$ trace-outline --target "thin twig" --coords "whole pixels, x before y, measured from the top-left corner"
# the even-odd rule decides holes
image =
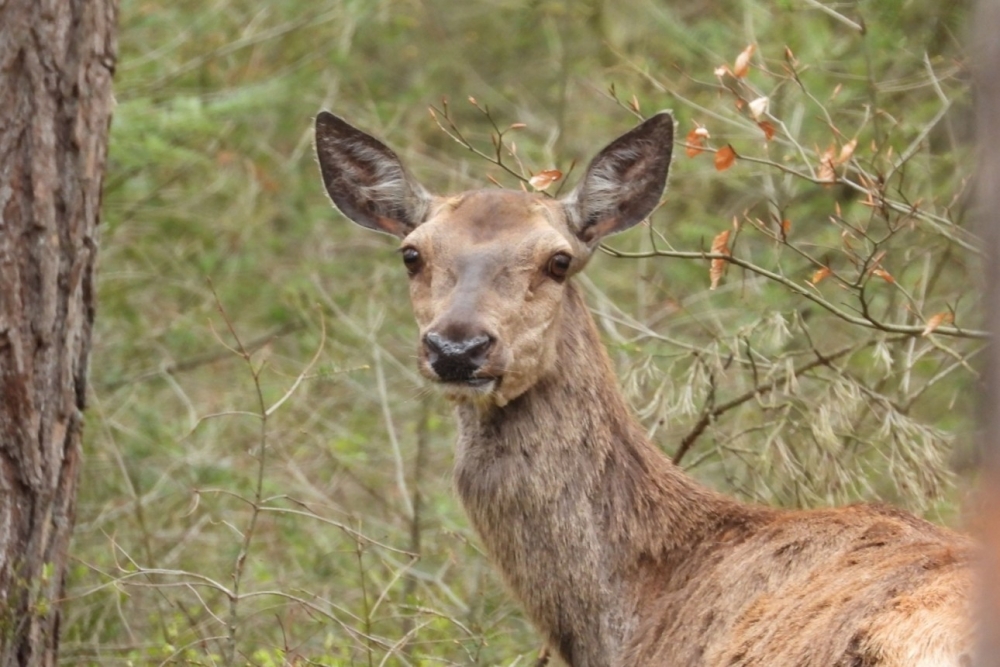
[[[98,391],[112,392],[125,386],[159,378],[165,375],[175,375],[232,358],[232,351],[228,350],[216,351],[192,356],[180,361],[164,363],[158,368],[146,370],[129,377],[102,383],[95,386]],[[257,338],[252,339],[245,343],[247,350],[253,353],[280,337],[305,329],[305,322],[295,321],[285,324]]]
[[[382,365],[380,347],[372,346],[373,359],[376,378],[376,384],[382,410],[385,426],[389,439],[395,465],[396,481],[400,497],[404,507],[406,518],[413,518],[414,511],[405,476],[405,465],[401,453],[401,449],[396,432]]]
[[[926,327],[917,325],[906,325],[880,322],[870,317],[857,317],[839,308],[808,289],[785,277],[733,255],[698,251],[680,251],[658,250],[646,252],[624,252],[602,244],[599,248],[613,257],[631,259],[654,256],[688,259],[706,260],[721,259],[758,274],[783,285],[798,294],[814,302],[838,317],[850,323],[890,333],[906,334],[915,336],[922,335]],[[933,333],[961,338],[976,339],[986,339],[991,336],[987,331],[946,326],[936,328]]]
[[[832,361],[875,344],[878,340],[870,340],[863,343],[848,346],[828,354],[817,353],[817,358],[796,368],[789,372],[769,382],[759,385],[735,398],[718,406],[710,407],[715,398],[708,400],[709,408],[705,410],[690,432],[683,438],[673,457],[673,462],[678,465],[695,442],[712,422],[726,412],[771,391],[782,383],[793,377],[797,377],[821,365],[827,365]]]
[[[806,4],[825,13],[838,21],[862,34],[865,34],[865,27],[861,25],[817,0],[803,0]]]

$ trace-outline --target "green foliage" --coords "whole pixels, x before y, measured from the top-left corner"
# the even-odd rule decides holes
[[[579,165],[634,122],[633,97],[641,115],[672,107],[680,122],[670,189],[650,226],[608,241],[609,253],[595,260],[583,280],[632,404],[659,444],[704,482],[746,499],[790,506],[882,499],[952,522],[970,464],[977,340],[963,333],[980,327],[972,293],[981,267],[965,211],[971,160],[968,76],[962,47],[966,5],[930,1],[837,3],[833,13],[812,0],[721,2],[506,0],[347,0],[274,2],[123,0],[116,96],[101,243],[100,300],[74,558],[63,616],[65,664],[483,664],[531,664],[540,642],[482,553],[450,490],[452,428],[446,403],[421,383],[412,364],[415,337],[402,270],[390,239],[361,231],[331,210],[312,158],[310,120],[320,108],[332,109],[386,140],[433,190],[518,185],[528,171]],[[470,145],[490,155],[492,124],[469,96],[502,128],[520,122],[500,156],[513,175],[450,139],[426,112],[447,96],[450,117]],[[698,124],[709,130],[708,149],[731,145],[739,156],[731,169],[716,172],[709,152],[687,158],[682,140]],[[717,290],[710,290],[708,253],[716,236],[728,228],[731,257]],[[823,155],[857,138],[854,154],[836,167],[837,183],[821,182]],[[714,75],[749,44],[757,45],[747,78]],[[954,321],[923,337],[929,319],[944,312]],[[747,103],[765,95],[767,113],[754,120]],[[777,131],[769,142],[756,120],[769,120]],[[812,284],[823,265],[833,274]]]

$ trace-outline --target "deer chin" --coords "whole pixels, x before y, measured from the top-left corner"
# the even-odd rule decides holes
[[[435,378],[435,382],[441,387],[445,397],[456,403],[470,403],[480,406],[497,404],[501,406],[505,404],[499,391],[502,381],[501,377],[476,377],[461,381],[445,381]]]
[[[523,377],[512,370],[487,372],[480,376],[460,381],[446,381],[437,376],[429,366],[420,365],[424,374],[441,388],[446,398],[457,404],[470,404],[481,410],[485,410],[495,407],[502,408],[531,388],[535,381],[526,382]]]

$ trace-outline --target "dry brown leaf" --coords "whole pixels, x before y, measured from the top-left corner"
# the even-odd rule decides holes
[[[934,331],[943,324],[953,322],[954,317],[952,312],[947,311],[945,312],[937,313],[928,319],[924,330],[921,335],[926,336]]]
[[[837,163],[838,165],[846,163],[852,156],[857,144],[857,139],[853,139],[843,146],[837,159]]]
[[[845,228],[841,234],[843,244],[845,249],[850,252],[854,252],[854,248],[851,242],[854,237]]]
[[[522,129],[526,127],[526,123],[517,122],[519,123],[514,123],[509,126],[508,130],[517,130]]]
[[[728,238],[731,231],[727,229],[716,235],[713,239],[710,252],[714,254],[716,253],[723,254],[729,254],[728,245]]]
[[[714,290],[716,289],[723,274],[726,262],[725,260],[719,259],[712,259],[710,267],[710,290]]]
[[[750,67],[750,60],[755,50],[755,44],[750,44],[737,56],[732,72],[735,76],[740,78],[744,77],[748,74]]]
[[[876,191],[877,187],[872,179],[866,178],[863,174],[859,174],[858,177],[864,189],[865,195],[865,199],[862,203],[863,206],[875,207],[875,202],[873,193]]]
[[[824,266],[814,272],[810,280],[813,285],[819,284],[822,280],[831,275],[831,271],[828,267]]]
[[[540,171],[532,176],[529,180],[530,185],[536,190],[544,190],[549,187],[552,183],[558,180],[562,177],[562,173],[558,170],[554,169]]]
[[[758,122],[758,125],[764,133],[767,141],[772,140],[776,132],[775,128],[772,123],[766,120]]]
[[[792,224],[789,219],[783,219],[781,223],[781,228],[783,235],[787,237],[791,229]]]
[[[640,113],[639,101],[634,93],[630,101],[630,106],[632,110],[636,113]]]
[[[820,159],[820,165],[818,173],[818,180],[827,183],[832,183],[836,181],[835,160],[835,156],[834,147],[831,145],[822,155]]]
[[[735,161],[737,156],[734,149],[729,145],[721,148],[715,153],[714,164],[715,168],[719,171],[724,171],[731,167]]]
[[[727,261],[720,258],[711,259],[710,268],[710,290],[715,290],[723,274]],[[731,231],[727,229],[716,235],[713,239],[711,247],[711,253],[716,254],[729,255],[730,253],[727,245],[730,232]]]
[[[881,268],[877,268],[872,271],[872,275],[877,276],[881,278],[887,282],[893,284],[896,282],[893,276],[885,270]]]
[[[704,149],[705,141],[709,136],[707,129],[702,127],[694,127],[687,135],[685,152],[688,157],[693,157],[701,153]]]

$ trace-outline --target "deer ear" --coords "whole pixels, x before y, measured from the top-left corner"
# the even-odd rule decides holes
[[[674,119],[669,112],[660,112],[612,142],[595,157],[588,167],[582,181],[564,200],[568,218],[578,237],[592,248],[605,236],[628,229],[648,216],[659,202],[664,190],[672,152],[674,128]]]
[[[315,146],[321,173],[327,192],[338,209],[354,222],[371,229],[403,238],[424,220],[430,207],[431,195],[409,175],[395,153],[380,141],[352,126],[332,113],[321,111],[315,120]]]

